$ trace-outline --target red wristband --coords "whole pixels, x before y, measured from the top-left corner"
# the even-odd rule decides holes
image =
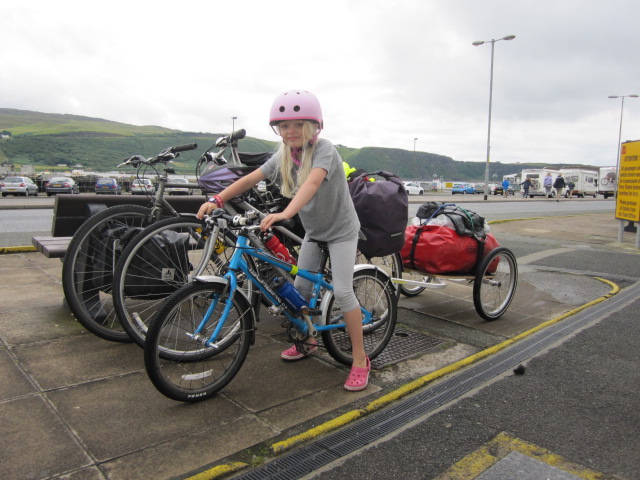
[[[218,207],[219,208],[223,208],[224,204],[224,203],[218,194],[217,194],[212,197],[209,198],[208,201],[209,202],[215,203]]]

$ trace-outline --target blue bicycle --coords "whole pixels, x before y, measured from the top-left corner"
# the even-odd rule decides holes
[[[255,338],[255,330],[261,305],[265,304],[270,315],[284,315],[289,338],[294,344],[303,345],[320,334],[322,344],[336,361],[348,365],[352,364],[351,345],[342,314],[333,297],[328,247],[321,242],[322,262],[318,271],[307,271],[285,262],[262,250],[256,232],[260,230],[258,213],[248,212],[243,215],[230,216],[218,209],[207,220],[207,224],[236,232],[237,239],[227,272],[222,276],[200,276],[167,298],[151,321],[146,337],[144,356],[147,374],[157,389],[166,396],[175,400],[189,402],[204,400],[224,388],[239,371]],[[354,272],[353,287],[362,309],[365,352],[371,360],[382,352],[393,335],[397,318],[397,296],[390,277],[381,269],[372,265],[357,264]],[[314,283],[312,297],[307,305],[290,282],[291,275],[298,275]],[[258,288],[241,288],[246,281]],[[246,291],[255,292],[250,299]]]

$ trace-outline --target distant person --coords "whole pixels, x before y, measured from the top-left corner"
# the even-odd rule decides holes
[[[566,185],[566,183],[561,172],[560,174],[559,172],[558,176],[553,184],[553,188],[556,190],[556,195],[557,197],[556,199],[559,203],[559,199],[562,194],[562,192]]]
[[[544,177],[543,184],[545,191],[546,197],[549,198],[553,195],[552,194],[551,192],[553,184],[553,180],[550,172],[547,172],[546,176]]]
[[[573,192],[575,188],[575,184],[573,181],[569,181],[567,186],[568,190],[568,192],[567,194],[569,198],[571,198],[573,194]]]
[[[523,192],[522,194],[523,198],[529,198],[529,190],[532,185],[532,183],[529,177],[526,177],[525,181],[524,181],[518,185],[522,186]]]
[[[508,195],[508,189],[510,185],[510,183],[508,179],[504,179],[502,183],[503,195],[506,198]]]

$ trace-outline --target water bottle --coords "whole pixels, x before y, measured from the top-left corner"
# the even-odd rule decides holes
[[[265,245],[277,258],[290,264],[296,264],[296,260],[291,254],[285,245],[279,240],[277,236],[270,232],[264,236],[263,241]]]
[[[299,312],[303,306],[307,306],[307,303],[305,299],[293,285],[285,279],[280,277],[276,277],[273,283],[273,286],[278,294],[283,300],[289,308],[296,312]]]

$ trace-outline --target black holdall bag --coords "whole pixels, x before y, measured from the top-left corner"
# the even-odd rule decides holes
[[[408,195],[400,178],[394,174],[384,171],[359,175],[349,183],[349,189],[361,226],[361,232],[365,238],[359,240],[358,248],[367,258],[380,257],[397,253],[402,249],[404,242],[404,234],[408,221]],[[376,181],[370,181],[371,176],[382,177]]]
[[[445,204],[441,202],[426,202],[419,207],[417,211],[416,216],[421,220],[421,224],[426,224],[432,218],[441,215],[447,216],[451,221],[458,235],[465,236],[473,236],[479,239],[484,239],[487,234],[484,227],[485,223],[485,218],[472,211],[465,209],[454,204]]]

